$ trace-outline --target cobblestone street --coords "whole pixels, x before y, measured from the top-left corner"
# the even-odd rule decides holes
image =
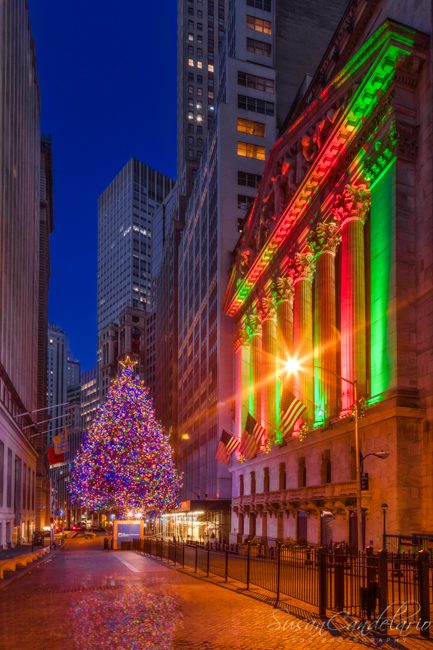
[[[395,643],[375,641],[346,633],[333,633],[315,628],[310,623],[272,608],[269,604],[236,592],[235,587],[224,588],[131,552],[105,552],[101,550],[102,538],[91,541],[80,539],[69,541],[67,546],[0,591],[0,648],[29,650],[83,648],[151,648],[157,650],[167,648],[215,650],[273,650],[289,648],[355,648],[354,642],[363,643],[365,647],[428,648],[431,644],[417,637],[399,640]]]

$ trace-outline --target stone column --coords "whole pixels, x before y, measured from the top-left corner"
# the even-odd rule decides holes
[[[276,278],[273,283],[272,290],[276,306],[277,320],[277,356],[280,366],[282,366],[287,359],[294,356],[293,331],[293,314],[294,284],[293,277],[287,272],[286,274]],[[277,367],[276,398],[277,405],[276,418],[276,426],[279,431],[281,411],[287,409],[287,396],[288,392],[293,392],[294,388],[294,376],[288,376],[283,367]]]
[[[248,334],[245,322],[242,321],[237,324],[237,334],[234,341],[234,354],[235,358],[234,373],[234,384],[235,392],[234,396],[235,404],[235,433],[237,438],[240,439],[246,420],[248,407],[250,369],[250,352],[248,338]]]
[[[261,423],[262,417],[262,401],[261,397],[262,389],[262,330],[259,315],[254,312],[247,317],[247,326],[248,338],[250,346],[250,380],[248,404],[249,412],[255,417],[257,421]]]
[[[295,260],[294,293],[293,330],[293,344],[294,354],[305,368],[295,379],[295,392],[299,399],[303,401],[307,409],[307,420],[313,422],[314,387],[313,374],[310,369],[313,363],[313,307],[312,288],[315,266],[314,259],[310,251],[305,253],[296,253]]]
[[[335,273],[335,254],[341,239],[338,223],[332,220],[318,224],[311,238],[311,245],[316,255],[316,271],[314,301],[314,318],[315,374],[314,401],[316,405],[316,422],[323,421],[337,412],[337,354],[339,339],[336,327],[336,296]],[[319,408],[324,410],[323,416]]]
[[[276,312],[274,300],[272,296],[268,294],[260,299],[258,305],[262,328],[262,423],[266,430],[268,435],[268,439],[275,440],[276,434],[276,398],[277,364],[276,325]]]
[[[369,194],[366,186],[355,186],[347,185],[342,193],[337,197],[333,207],[334,218],[338,220],[342,232],[341,251],[341,376],[352,381],[356,379],[358,383],[358,395],[366,395],[366,333],[365,310],[365,291],[364,226],[370,205]],[[349,413],[354,401],[353,386],[341,380],[341,402],[342,414]]]

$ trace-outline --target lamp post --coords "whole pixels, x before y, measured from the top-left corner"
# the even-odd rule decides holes
[[[382,546],[383,550],[386,550],[386,516],[388,508],[388,504],[384,503],[381,506],[383,514],[383,544]]]

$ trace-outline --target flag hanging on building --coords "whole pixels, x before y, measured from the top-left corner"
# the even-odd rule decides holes
[[[233,452],[239,447],[240,441],[227,431],[223,429],[220,440],[218,444],[215,456],[216,460],[227,465],[229,464],[230,457]]]
[[[286,411],[282,412],[280,426],[281,434],[285,437],[290,434],[296,422],[301,415],[305,412],[307,407],[298,399],[294,395],[290,393],[288,396],[289,405]]]
[[[241,454],[247,459],[254,458],[259,450],[262,438],[266,433],[265,429],[255,420],[255,418],[248,413],[245,429],[242,435],[240,449]]]
[[[68,450],[68,441],[69,435],[67,426],[63,431],[53,437],[54,453],[58,455],[66,453]]]
[[[65,461],[65,457],[63,453],[57,454],[54,447],[50,447],[49,449],[48,447],[48,456],[49,464],[51,465],[55,465],[59,463],[64,463]]]

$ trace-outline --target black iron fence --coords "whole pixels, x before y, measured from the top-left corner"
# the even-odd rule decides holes
[[[431,554],[425,550],[415,553],[393,554],[383,550],[376,554],[371,547],[364,554],[341,548],[313,548],[277,546],[272,553],[257,546],[249,545],[242,547],[187,544],[149,538],[133,541],[133,549],[147,555],[191,569],[198,574],[220,576],[224,581],[236,580],[247,588],[258,587],[270,593],[275,600],[276,606],[289,598],[291,603],[300,606],[305,602],[320,616],[324,618],[339,612],[360,621],[368,622],[369,629],[384,633],[418,633],[425,637],[429,637],[431,613],[433,609],[433,560]]]

